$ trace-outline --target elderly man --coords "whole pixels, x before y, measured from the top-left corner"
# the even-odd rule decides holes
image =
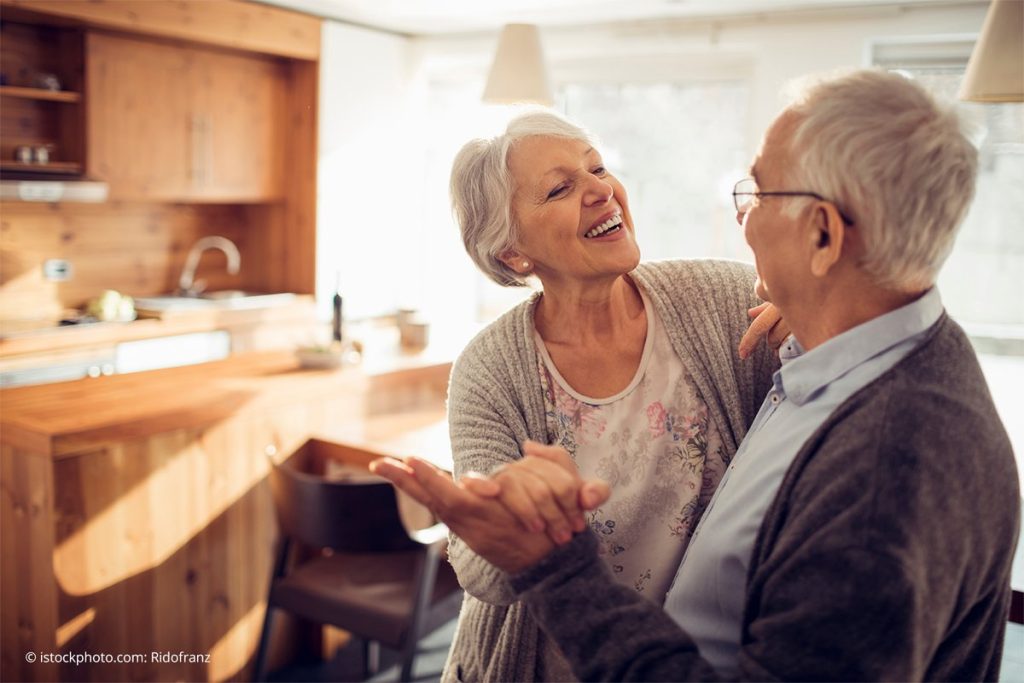
[[[454,482],[420,461],[378,463],[375,469],[436,510],[469,545],[505,571],[544,629],[557,641],[581,680],[784,679],[819,680],[996,680],[1010,595],[1009,576],[1019,525],[1020,495],[1013,453],[965,333],[944,312],[935,281],[973,194],[977,159],[954,113],[940,108],[920,86],[900,76],[877,71],[862,71],[811,85],[777,118],[766,133],[749,178],[735,188],[738,219],[755,254],[759,295],[779,307],[793,332],[769,394],[697,528],[662,610],[611,579],[590,531],[559,547],[527,542],[501,497],[501,479]],[[599,504],[606,492],[575,477],[569,489],[585,508]],[[529,445],[527,458],[572,464],[549,448]]]

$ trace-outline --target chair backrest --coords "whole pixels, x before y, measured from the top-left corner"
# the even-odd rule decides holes
[[[271,460],[270,487],[279,522],[285,534],[307,545],[347,552],[383,552],[411,550],[423,547],[410,537],[401,520],[394,487],[385,479],[368,475],[355,480],[330,480],[321,475],[302,471],[290,460],[280,464]]]

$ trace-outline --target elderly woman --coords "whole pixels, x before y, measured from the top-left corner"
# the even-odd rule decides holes
[[[765,345],[742,361],[735,351],[747,326],[747,309],[755,305],[753,269],[740,263],[708,260],[641,263],[626,191],[605,166],[588,133],[551,113],[537,112],[515,118],[500,137],[469,142],[455,159],[451,181],[452,200],[467,252],[484,272],[502,285],[521,286],[532,275],[543,289],[501,317],[472,340],[453,367],[449,395],[449,419],[456,478],[470,471],[492,473],[519,460],[526,439],[565,447],[584,477],[598,477],[612,484],[613,498],[587,516],[586,523],[600,534],[603,557],[619,580],[658,604],[662,604],[694,528],[768,390],[777,360]],[[467,593],[444,680],[491,681],[572,680],[568,666],[520,604],[515,603],[505,575],[452,536],[449,557]],[[555,540],[568,540],[569,529],[555,528]]]

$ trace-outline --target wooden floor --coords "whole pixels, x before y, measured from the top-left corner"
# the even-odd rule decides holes
[[[294,666],[271,673],[269,680],[281,682],[308,682],[315,683],[333,681],[361,681],[362,663],[362,648],[358,642],[338,651],[333,661],[313,666]],[[455,630],[457,620],[453,619],[422,639],[414,667],[415,683],[437,683],[440,679],[443,668]],[[382,670],[368,681],[381,683],[397,681],[399,677],[399,668],[392,653],[382,652]]]
[[[340,652],[335,661],[318,667],[296,668],[276,672],[270,680],[277,681],[360,681],[361,662],[358,648],[354,647],[348,652]],[[452,620],[423,639],[421,650],[415,666],[415,683],[435,683],[439,681],[450,643],[455,631],[456,620]],[[1019,683],[1024,680],[1024,625],[1009,623],[1007,629],[1004,647],[1002,667],[999,681],[1009,683]],[[397,681],[399,672],[397,664],[386,668],[369,680],[380,683]]]

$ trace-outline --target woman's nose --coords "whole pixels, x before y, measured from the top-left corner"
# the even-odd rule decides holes
[[[601,204],[610,201],[614,193],[614,189],[611,184],[593,175],[592,179],[585,193],[585,198],[588,204]]]

